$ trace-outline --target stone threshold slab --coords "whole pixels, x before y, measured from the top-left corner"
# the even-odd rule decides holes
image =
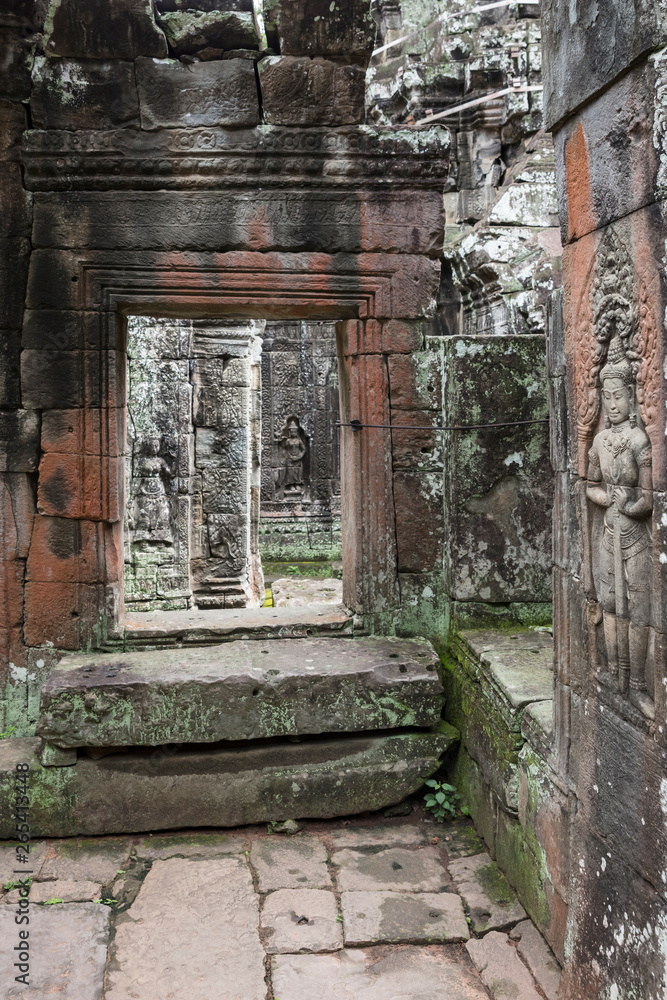
[[[439,723],[444,698],[438,674],[439,658],[427,640],[389,637],[365,637],[354,639],[293,639],[262,642],[241,640],[212,647],[103,654],[71,654],[59,661],[42,689],[37,734],[56,747],[155,746],[171,743],[210,743],[222,740],[247,740],[293,735],[381,730],[409,726],[427,727]]]
[[[94,760],[80,757],[73,768],[44,768],[38,759],[39,738],[17,738],[0,741],[0,839],[15,838],[13,811],[16,764],[28,763],[32,838],[149,832],[190,827],[231,827],[296,818],[326,819],[382,809],[399,802],[412,793],[440,767],[440,757],[458,737],[457,730],[443,722],[433,731],[366,735],[337,739],[310,739],[301,743],[279,742],[245,748],[135,750]]]
[[[195,609],[166,612],[128,612],[117,629],[107,641],[106,648],[127,650],[148,646],[153,647],[214,644],[239,639],[305,638],[313,636],[332,636],[351,635],[353,630],[353,615],[344,605],[315,604],[303,607],[259,608],[200,610]]]

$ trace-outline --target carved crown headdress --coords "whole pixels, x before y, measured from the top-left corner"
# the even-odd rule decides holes
[[[603,384],[606,379],[616,378],[621,380],[628,386],[634,384],[635,376],[635,372],[633,366],[626,353],[620,336],[616,334],[611,341],[607,353],[606,363],[599,373],[600,383]]]

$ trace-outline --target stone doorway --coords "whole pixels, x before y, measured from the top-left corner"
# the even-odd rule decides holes
[[[127,325],[127,398],[124,535],[124,594],[127,613],[261,607],[265,598],[262,557],[266,559],[271,584],[284,569],[313,576],[331,576],[331,559],[341,559],[338,380],[335,323],[322,321],[204,320],[129,317]],[[314,591],[305,603],[318,602]]]

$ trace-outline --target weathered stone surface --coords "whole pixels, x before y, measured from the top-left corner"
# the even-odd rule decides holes
[[[346,947],[387,943],[440,943],[469,940],[468,928],[460,897],[454,893],[403,893],[392,891],[376,892],[343,892],[341,899]]]
[[[472,823],[466,820],[457,820],[447,823],[440,834],[445,849],[449,858],[457,859],[483,853],[486,849],[484,842],[477,833]]]
[[[470,917],[472,929],[479,934],[497,928],[507,927],[525,918],[525,912],[517,901],[514,893],[495,863],[491,859],[488,854],[480,854],[472,857],[462,858],[449,863],[448,869],[457,886]]]
[[[313,836],[304,835],[288,840],[273,838],[254,841],[251,849],[250,860],[258,876],[260,891],[267,892],[277,889],[323,889],[333,886],[326,864],[327,858],[326,851],[319,839]]]
[[[20,848],[17,852],[17,847],[15,843],[7,844],[0,843],[0,889],[7,883],[24,877],[21,873],[21,869],[30,869],[31,875],[27,877],[35,878],[39,876],[41,867],[47,850],[47,842],[34,840],[29,843],[27,855],[30,861],[24,864],[17,860],[19,855],[27,856]]]
[[[332,863],[339,868],[338,879],[340,887],[343,891],[379,890],[423,892],[439,892],[447,885],[446,872],[441,862],[439,853],[433,846],[410,851],[402,848],[390,848],[374,853],[365,853],[348,849],[336,852],[332,857]]]
[[[85,881],[57,880],[45,882],[34,882],[30,889],[29,900],[31,904],[41,904],[49,902],[53,899],[57,899],[62,903],[99,901],[101,888],[99,882]],[[19,890],[13,890],[2,900],[8,903],[15,904],[19,902]]]
[[[483,983],[487,986],[495,1000],[538,1000],[539,996],[529,972],[518,957],[516,949],[512,946],[505,934],[492,931],[480,939],[467,941],[466,948],[475,966],[480,973]]]
[[[109,934],[110,908],[94,903],[77,903],[38,907],[31,910],[29,930],[29,987],[15,982],[15,976],[27,970],[13,969],[17,954],[13,949],[20,944],[19,933],[22,928],[15,924],[14,907],[0,907],[0,989],[3,995],[18,1000],[42,1000],[58,993],[72,1000],[101,1000]]]
[[[487,994],[475,975],[460,963],[459,955],[441,948],[435,950],[417,947],[409,947],[386,954],[372,950],[344,950],[333,956],[277,956],[272,961],[272,977],[275,995],[295,1000],[336,1000],[341,996],[357,997],[363,996],[365,1000],[385,1000],[389,997],[445,997],[449,1000],[486,1000]]]
[[[108,838],[103,841],[94,840],[54,841],[49,843],[48,851],[40,872],[40,878],[70,881],[88,881],[106,884],[113,881],[119,869],[124,868],[131,850],[131,844],[129,840]]]
[[[140,1000],[151,1000],[157,994],[187,995],[192,1000],[209,1000],[223,982],[230,1000],[264,1000],[266,993],[264,978],[264,954],[258,936],[258,904],[247,863],[230,858],[217,860],[176,859],[155,861],[124,921],[118,925],[112,948],[112,960],[107,977],[105,995],[108,1000],[121,1000],[131,995]],[[188,948],[183,947],[183,928],[187,928]]]
[[[442,689],[437,674],[438,659],[432,646],[425,641],[390,638],[363,638],[352,641],[307,639],[264,644],[244,640],[207,649],[73,656],[62,659],[43,689],[39,736],[60,746],[159,745],[168,742],[208,742],[304,734],[434,725],[439,721]]]
[[[326,605],[331,604],[338,605],[342,604],[342,581],[334,578],[280,578],[272,583],[271,587],[274,607],[300,607],[318,604]]]
[[[552,129],[587,100],[610,84],[641,56],[665,40],[664,26],[661,22],[659,5],[650,0],[602,0],[584,0],[572,9],[557,0],[546,0],[542,8],[543,45],[545,53],[544,97],[547,128]],[[609,39],[613,37],[614,45],[610,48]]]
[[[74,60],[59,60],[37,57],[34,64],[31,109],[33,127],[43,129],[91,129],[110,128],[131,124],[138,125],[139,109],[133,63],[128,61],[101,62]]]
[[[269,894],[263,904],[260,927],[265,933],[265,947],[268,954],[312,953],[337,951],[343,947],[342,927],[338,919],[338,909],[333,892],[314,889],[280,889]]]
[[[518,941],[517,950],[528,966],[540,988],[544,993],[548,1000],[558,1000],[561,975],[561,969],[553,954],[540,933],[531,921],[524,921],[514,927],[510,934],[510,938]]]
[[[341,60],[367,65],[375,40],[376,28],[369,5],[363,0],[357,0],[334,6],[325,0],[293,0],[277,10],[277,25],[280,42],[280,50],[283,55],[334,56]]]
[[[43,768],[35,756],[41,743],[38,739],[0,741],[0,801],[3,805],[0,837],[11,838],[14,829],[10,806],[16,762],[31,762],[32,803],[31,818],[33,836],[65,836],[175,829],[187,826],[231,827],[298,817],[329,818],[384,808],[415,792],[440,765],[440,756],[458,735],[450,726],[441,734],[401,734],[391,737],[364,737],[262,746],[247,750],[185,750],[174,744],[148,751],[112,754],[96,761],[80,756],[75,768]]]
[[[258,48],[259,41],[252,13],[248,12],[221,10],[206,11],[190,9],[164,13],[158,16],[157,22],[164,32],[171,50],[177,55],[194,53],[207,47],[211,47],[225,50]]]
[[[243,838],[221,833],[207,834],[195,830],[191,833],[180,833],[167,836],[152,836],[135,842],[135,849],[138,857],[147,860],[162,860],[174,857],[201,858],[210,858],[243,853],[245,846]]]
[[[340,636],[352,633],[352,614],[342,606],[312,605],[306,608],[189,610],[168,612],[128,612],[119,627],[122,640],[132,649],[142,645],[157,646],[182,644],[202,645],[242,639],[305,638],[309,636]]]
[[[50,56],[67,56],[95,59],[119,59],[140,56],[166,57],[167,47],[164,35],[156,26],[150,0],[116,0],[111,4],[104,0],[89,0],[83,17],[80,4],[75,0],[52,2],[44,40],[45,51]]]
[[[258,68],[264,118],[269,124],[297,126],[362,124],[364,120],[364,94],[365,72],[360,66],[335,63],[318,57],[314,59],[288,56],[270,56],[259,61]]]
[[[40,417],[37,411],[29,409],[0,412],[0,471],[12,473],[27,472],[33,472],[37,470],[40,425]]]
[[[246,127],[259,124],[259,105],[253,64],[246,60],[238,59],[198,63],[190,66],[171,60],[142,59],[135,61],[142,129],[151,129],[208,126],[225,126]]]
[[[350,848],[408,846],[417,846],[427,844],[427,831],[425,827],[412,824],[400,824],[402,825],[354,827],[345,828],[332,831],[329,835],[335,850]]]

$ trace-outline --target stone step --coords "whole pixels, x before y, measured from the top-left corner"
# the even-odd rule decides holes
[[[426,727],[438,724],[443,704],[443,691],[438,674],[439,658],[427,640],[386,637],[273,640],[269,642],[242,640],[211,647],[99,654],[73,654],[62,658],[42,689],[38,734],[55,747],[158,746],[170,743],[209,743],[221,740],[253,740],[280,736],[384,730],[407,726]]]
[[[23,737],[0,741],[0,839],[16,838],[14,811],[16,766],[30,765],[31,837],[69,837],[199,827],[230,827],[295,818],[324,819],[386,808],[414,792],[440,767],[440,757],[458,737],[456,729],[443,722],[435,730],[424,732],[398,732],[331,739],[313,737],[298,743],[272,741],[243,748],[223,746],[129,750],[94,760],[80,752],[75,766],[63,768],[42,767],[37,756],[41,740]]]
[[[121,622],[118,631],[107,640],[104,647],[108,651],[153,648],[211,645],[238,639],[300,638],[351,635],[353,627],[353,614],[342,605],[323,604],[298,607],[191,610],[148,612],[129,612]]]

